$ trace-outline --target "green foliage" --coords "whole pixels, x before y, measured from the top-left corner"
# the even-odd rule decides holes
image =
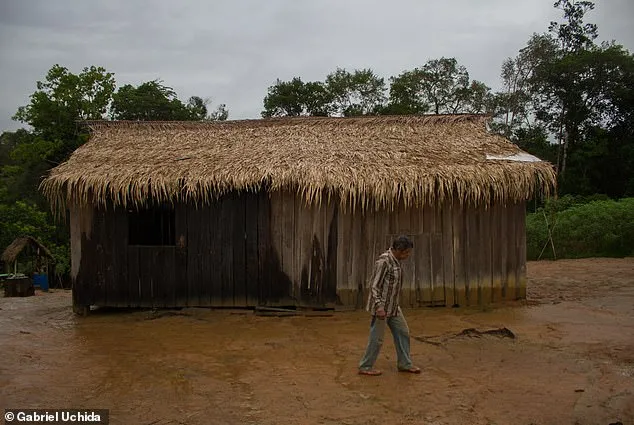
[[[332,113],[339,116],[355,116],[371,114],[381,106],[385,100],[385,83],[384,79],[379,77],[370,69],[356,70],[351,73],[345,69],[337,68],[338,69],[327,76],[325,82],[325,88],[327,92],[332,100],[331,109]]]
[[[550,22],[549,31],[556,34],[561,43],[564,50],[569,51],[576,51],[593,47],[593,42],[598,36],[598,30],[597,25],[589,23],[584,23],[584,17],[587,12],[593,10],[595,5],[590,1],[568,0],[557,0],[553,6],[563,11],[565,22],[561,23],[554,21]]]
[[[385,99],[385,82],[370,69],[357,70],[350,72],[344,69],[338,68],[333,72],[328,74],[324,82],[303,82],[298,76],[289,81],[282,81],[278,79],[275,84],[269,87],[264,102],[263,117],[296,116],[353,116],[373,114],[380,110]]]
[[[44,81],[36,82],[37,90],[31,96],[29,105],[20,107],[13,118],[33,126],[34,133],[46,140],[50,141],[72,139],[77,133],[77,121],[102,119],[109,104],[115,87],[114,75],[103,68],[93,66],[85,68],[80,74],[73,74],[66,68],[55,64],[48,72]]]
[[[468,73],[465,67],[459,64],[455,58],[446,58],[442,58],[428,61],[423,67],[401,73],[398,77],[391,77],[390,102],[386,110],[401,113],[423,113],[430,110],[436,114],[447,113],[451,114],[460,113],[480,113],[492,111],[493,105],[493,96],[488,86],[481,82],[475,81],[470,82]]]
[[[123,86],[112,96],[111,117],[116,120],[171,121],[192,121],[215,120],[227,120],[228,114],[225,104],[221,105],[216,111],[209,115],[206,101],[197,96],[191,96],[186,104],[179,100],[173,89],[164,85],[159,81],[152,81],[143,83],[136,87],[129,84]]]
[[[543,248],[548,243],[541,258],[553,258],[553,252],[548,239],[548,229],[546,219],[550,225],[557,258],[612,257],[621,257],[634,255],[634,198],[625,198],[618,201],[606,200],[604,194],[587,197],[564,197],[555,202],[548,202],[544,208],[527,215],[526,227],[527,235],[527,259],[537,260]]]
[[[269,87],[267,95],[264,100],[264,110],[261,115],[264,117],[297,116],[310,115],[317,111],[314,115],[322,115],[318,112],[326,112],[328,100],[325,94],[325,89],[321,83],[304,83],[300,78],[296,77],[289,81],[282,81],[278,79],[274,85]]]

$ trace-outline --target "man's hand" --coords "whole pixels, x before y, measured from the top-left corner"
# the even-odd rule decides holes
[[[386,315],[386,313],[383,307],[380,307],[376,309],[376,314],[377,318],[381,319],[381,320],[385,319]]]

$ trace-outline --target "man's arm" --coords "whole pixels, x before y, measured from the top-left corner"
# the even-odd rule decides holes
[[[375,262],[373,274],[373,280],[371,285],[371,289],[374,302],[376,309],[384,309],[386,302],[386,295],[384,289],[385,284],[384,283],[385,279],[384,279],[387,269],[387,261],[380,259]]]

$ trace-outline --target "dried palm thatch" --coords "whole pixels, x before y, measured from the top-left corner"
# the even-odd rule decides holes
[[[488,117],[479,115],[435,115],[344,118],[293,118],[215,122],[87,122],[92,132],[91,140],[75,151],[68,161],[56,167],[40,186],[56,210],[71,204],[140,205],[150,198],[162,202],[185,201],[208,202],[232,190],[294,190],[308,202],[320,203],[323,197],[338,196],[344,206],[359,205],[363,207],[392,208],[400,201],[407,205],[438,202],[448,198],[473,203],[529,199],[537,190],[548,195],[556,183],[552,166],[544,161],[526,162],[487,159],[487,154],[506,157],[523,152],[504,138],[486,131]]]
[[[50,251],[36,239],[30,236],[24,236],[16,239],[6,248],[0,258],[7,264],[14,262],[22,251],[28,246],[29,246],[40,255],[53,259],[53,257]]]

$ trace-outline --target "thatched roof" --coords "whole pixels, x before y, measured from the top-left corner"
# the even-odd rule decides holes
[[[53,257],[50,251],[36,239],[30,236],[24,236],[16,239],[5,249],[0,258],[6,263],[11,263],[15,261],[19,255],[28,245],[34,250],[32,251],[38,252],[40,256],[45,256],[52,259]]]
[[[296,191],[309,202],[320,202],[322,197],[337,194],[345,205],[393,206],[396,201],[403,200],[408,204],[441,201],[445,198],[459,197],[462,201],[479,202],[529,199],[537,190],[548,195],[556,183],[552,165],[541,161],[531,162],[513,160],[512,155],[526,154],[504,138],[486,131],[488,117],[479,115],[438,115],[343,118],[293,118],[214,122],[119,122],[109,121],[87,122],[92,132],[90,140],[74,152],[68,161],[54,168],[41,187],[55,208],[62,208],[69,203],[131,205],[142,204],[150,196],[157,201],[190,200],[207,202],[224,193],[234,190],[275,190],[286,188]]]

